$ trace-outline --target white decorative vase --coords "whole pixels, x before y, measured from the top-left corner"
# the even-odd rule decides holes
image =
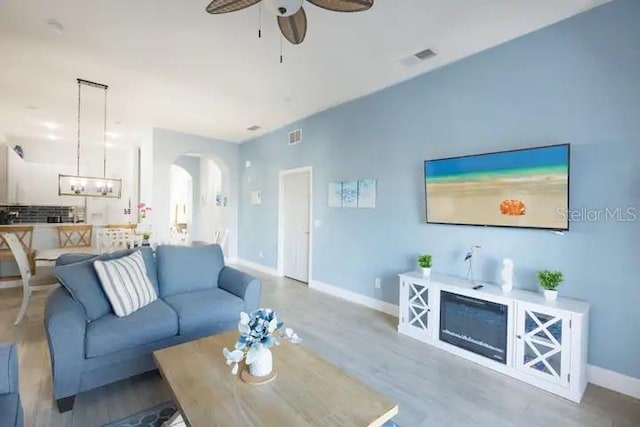
[[[545,299],[549,301],[553,301],[557,300],[558,295],[558,291],[554,290],[545,290],[543,291]]]
[[[501,287],[502,291],[506,293],[509,292],[511,292],[513,288],[513,283],[503,283]]]
[[[431,274],[431,268],[429,267],[421,267],[422,275],[427,278],[429,278]]]
[[[257,377],[264,377],[270,375],[273,369],[273,360],[271,351],[269,348],[262,346],[258,351],[255,359],[252,364],[248,365],[250,375]]]

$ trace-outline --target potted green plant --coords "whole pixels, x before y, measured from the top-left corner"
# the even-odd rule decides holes
[[[150,231],[143,231],[142,234],[143,241],[142,242],[142,246],[150,246],[149,240],[152,234],[152,232]]]
[[[418,256],[418,263],[421,269],[423,276],[428,277],[430,277],[432,264],[432,255],[428,254],[425,254]]]
[[[544,293],[545,299],[551,301],[555,301],[558,295],[557,288],[563,281],[563,273],[560,271],[555,271],[543,270],[537,272],[537,276]]]

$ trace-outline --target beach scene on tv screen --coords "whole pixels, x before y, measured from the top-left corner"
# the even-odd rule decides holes
[[[565,213],[568,209],[569,175],[569,145],[562,145],[437,160],[425,161],[427,222],[434,223],[545,228],[559,230],[569,228]]]

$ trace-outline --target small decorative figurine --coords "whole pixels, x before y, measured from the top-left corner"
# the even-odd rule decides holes
[[[501,272],[502,284],[502,290],[505,292],[510,292],[513,287],[513,276],[514,264],[512,260],[506,257],[503,261],[503,268]]]
[[[465,257],[465,262],[469,263],[468,264],[468,268],[466,278],[469,280],[474,281],[473,272],[473,257],[475,249],[479,249],[482,247],[478,245],[473,245],[467,253]]]

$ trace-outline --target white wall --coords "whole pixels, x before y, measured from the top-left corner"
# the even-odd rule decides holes
[[[181,155],[190,154],[198,154],[205,158],[215,161],[221,170],[222,180],[222,190],[228,198],[229,204],[224,210],[224,215],[228,225],[229,233],[226,256],[234,259],[237,255],[237,223],[238,201],[238,144],[162,129],[154,128],[151,140],[145,139],[142,144],[141,175],[141,188],[151,191],[151,198],[144,201],[153,207],[153,212],[150,218],[153,228],[155,242],[169,242],[170,201],[170,167]],[[146,194],[144,189],[141,193]]]

